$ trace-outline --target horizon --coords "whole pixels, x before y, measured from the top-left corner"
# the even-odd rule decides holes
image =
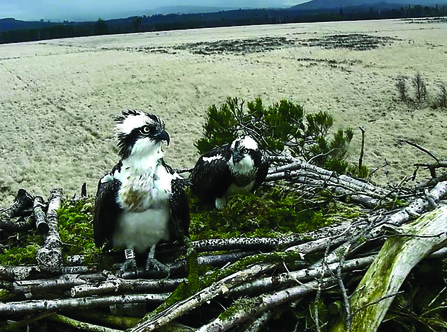
[[[100,18],[105,20],[116,19],[135,16],[176,13],[175,8],[179,9],[183,8],[194,7],[218,11],[223,10],[262,8],[285,8],[294,6],[310,0],[296,0],[298,1],[284,0],[279,1],[271,0],[254,0],[244,1],[242,6],[239,1],[233,0],[189,0],[185,1],[171,0],[165,0],[162,6],[158,5],[161,4],[152,0],[144,2],[137,0],[129,0],[124,3],[119,0],[112,0],[105,3],[99,0],[80,0],[75,2],[52,0],[43,0],[39,1],[31,0],[0,0],[0,19],[12,18],[23,21],[48,21],[52,22],[71,21],[81,22],[84,21],[95,21]]]

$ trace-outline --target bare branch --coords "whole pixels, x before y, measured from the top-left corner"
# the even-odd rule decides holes
[[[15,315],[20,315],[39,312],[69,310],[74,308],[79,309],[89,309],[106,306],[113,304],[130,303],[159,303],[165,300],[170,295],[165,293],[159,294],[123,295],[117,296],[89,297],[70,299],[48,300],[49,299],[39,300],[33,300],[17,302],[0,303],[0,313],[2,316]]]
[[[62,252],[60,236],[58,229],[57,216],[56,212],[60,207],[62,199],[62,189],[55,189],[52,190],[47,213],[47,221],[49,228],[48,232],[44,238],[44,246],[36,253],[36,260],[39,266],[42,270],[54,273],[60,273],[62,264]]]
[[[242,271],[237,272],[214,283],[210,286],[198,292],[192,296],[182,301],[176,303],[170,307],[142,322],[132,329],[131,332],[141,332],[155,329],[167,324],[188,311],[193,309],[219,295],[222,295],[226,293],[232,288],[243,282],[254,278],[264,272],[273,268],[276,264],[258,264]]]
[[[53,315],[48,317],[47,320],[49,320],[53,322],[61,323],[75,329],[79,330],[97,332],[121,332],[122,330],[113,329],[89,323],[82,322],[59,314],[55,314]]]
[[[406,140],[404,142],[424,152],[434,159],[435,159],[436,162],[439,162],[440,160],[432,152],[425,148],[421,146],[416,143]]]

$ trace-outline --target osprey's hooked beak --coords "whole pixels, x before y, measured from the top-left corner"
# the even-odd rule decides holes
[[[244,158],[244,155],[238,152],[239,151],[234,151],[233,154],[233,162],[236,163],[240,161]]]
[[[169,145],[170,141],[170,137],[168,133],[164,130],[155,135],[155,138],[160,141],[164,141],[163,140],[167,142],[167,145]]]

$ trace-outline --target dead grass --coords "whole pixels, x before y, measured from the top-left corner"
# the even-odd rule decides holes
[[[6,45],[0,45],[0,115],[2,122],[0,149],[2,164],[0,171],[0,206],[10,203],[20,187],[45,196],[52,187],[63,187],[69,196],[79,192],[82,184],[86,182],[89,193],[95,193],[98,178],[117,162],[113,136],[113,118],[122,110],[131,108],[148,110],[162,116],[172,139],[171,145],[165,149],[168,162],[175,168],[190,167],[198,159],[193,143],[201,136],[203,117],[209,105],[223,103],[229,95],[249,101],[260,95],[267,105],[284,98],[303,104],[307,112],[327,111],[335,117],[335,128],[364,126],[366,130],[366,145],[364,164],[372,168],[379,167],[387,161],[389,166],[376,173],[374,180],[382,184],[388,181],[399,182],[404,176],[412,173],[413,162],[423,162],[426,157],[413,148],[399,143],[403,139],[414,140],[442,156],[444,150],[446,115],[428,108],[407,112],[406,106],[399,102],[394,83],[398,75],[410,76],[419,71],[427,82],[446,81],[447,67],[440,65],[445,62],[447,42],[447,22],[428,22],[416,25],[403,21],[341,22],[224,28],[68,39]],[[352,161],[356,162],[360,151],[361,135],[356,130],[350,152]]]

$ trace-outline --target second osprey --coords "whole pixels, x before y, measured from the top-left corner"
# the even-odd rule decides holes
[[[200,157],[190,175],[191,187],[192,191],[203,201],[214,201],[215,205],[217,209],[222,209],[225,205],[229,196],[239,193],[247,193],[252,192],[258,188],[266,178],[269,165],[267,160],[259,149],[258,145],[254,139],[248,136],[244,136],[235,139],[232,143],[217,147],[208,152]]]

